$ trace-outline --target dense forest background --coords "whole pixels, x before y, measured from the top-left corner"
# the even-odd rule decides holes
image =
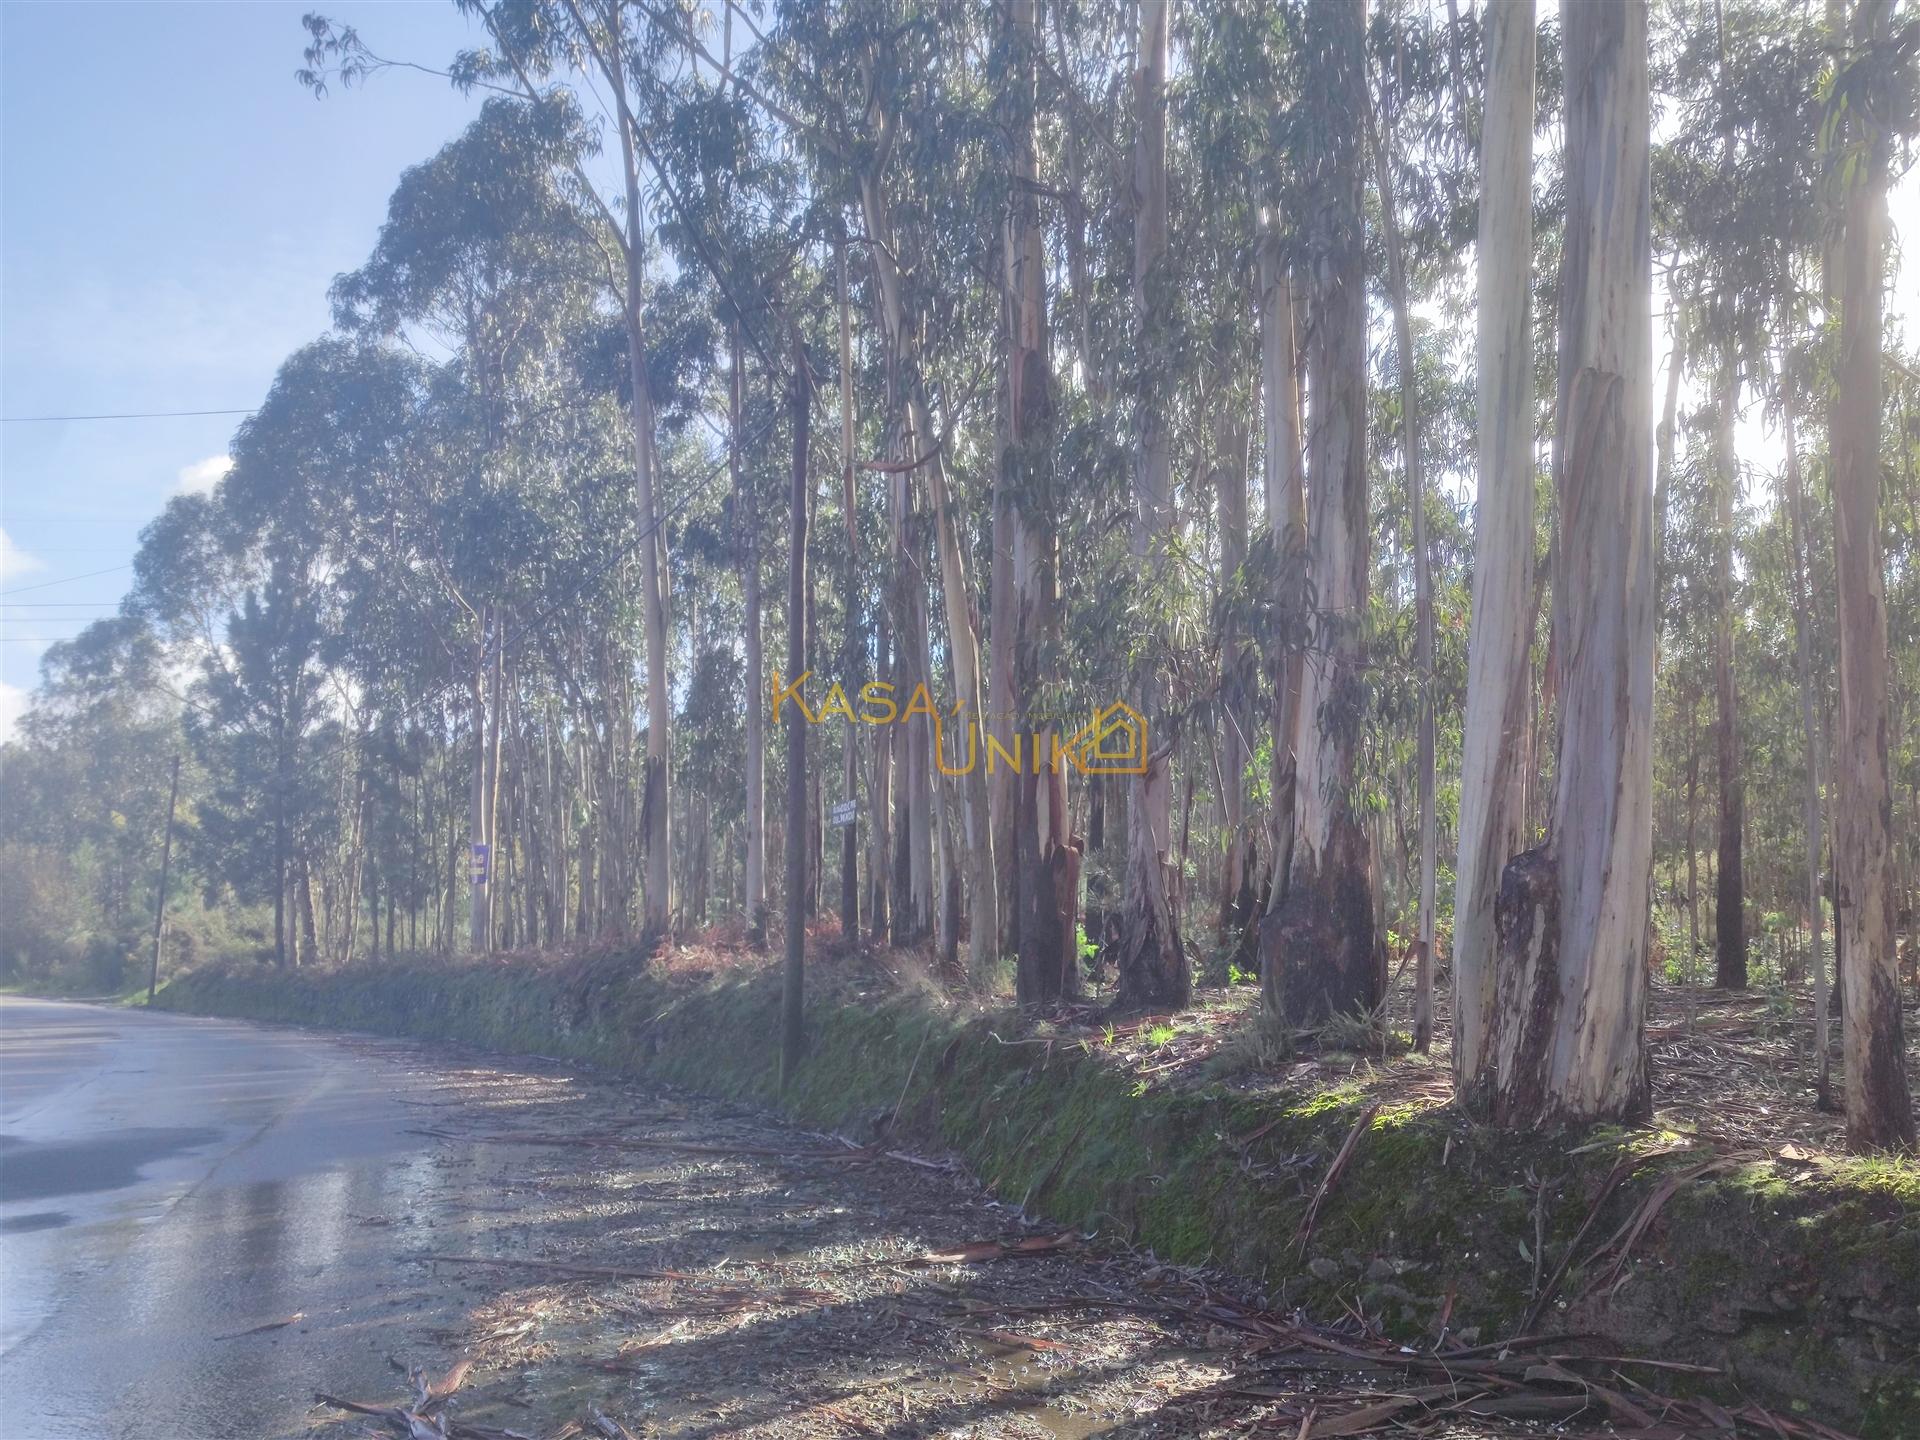
[[[0,750],[0,979],[115,992],[145,977],[164,862],[167,969],[231,955],[294,967],[400,955],[671,943],[720,925],[758,945],[796,926],[920,950],[952,984],[1041,1004],[1084,993],[1159,1007],[1267,975],[1269,1007],[1299,1021],[1378,1021],[1389,986],[1411,987],[1420,1046],[1456,979],[1456,857],[1473,784],[1468,662],[1487,537],[1489,316],[1516,322],[1524,523],[1514,715],[1493,782],[1514,789],[1520,851],[1590,817],[1554,814],[1565,720],[1594,702],[1568,686],[1587,550],[1567,540],[1568,272],[1585,138],[1566,101],[1567,26],[1526,6],[1058,0],[789,0],[698,8],[671,0],[460,0],[490,40],[461,56],[383,56],[379,39],[309,16],[303,83],[337,105],[360,83],[433,83],[418,66],[487,97],[470,130],[402,176],[374,253],[332,285],[335,328],[286,360],[211,493],[176,497],[146,530],[122,613],[51,649],[19,739]],[[1920,23],[1881,0],[1656,3],[1645,40],[1650,172],[1653,679],[1649,969],[1681,985],[1803,987],[1832,973],[1837,827],[1846,830],[1845,592],[1863,537],[1837,522],[1836,436],[1870,335],[1876,542],[1883,583],[1892,962],[1911,992],[1920,958],[1920,362],[1901,323],[1915,293],[1899,245],[1866,241],[1912,151]],[[809,707],[874,681],[935,698],[951,770],[965,767],[967,715],[994,737],[1069,735],[1116,698],[1147,715],[1152,761],[1143,777],[942,772],[931,723],[775,722],[770,697],[803,670]],[[1495,113],[1524,186],[1512,267],[1488,258]],[[1319,892],[1319,868],[1359,877],[1279,923],[1286,896]],[[1300,976],[1323,962],[1344,975],[1304,1004]],[[1320,843],[1307,793],[1341,797]]]

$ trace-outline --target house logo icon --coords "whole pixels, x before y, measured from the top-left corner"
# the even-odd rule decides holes
[[[1075,735],[1067,748],[1074,763],[1082,774],[1145,774],[1148,766],[1147,725],[1140,713],[1122,701],[1116,701],[1095,711],[1092,720]]]

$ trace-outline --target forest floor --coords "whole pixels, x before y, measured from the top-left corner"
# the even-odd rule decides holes
[[[1648,1033],[1655,1127],[1732,1146],[1776,1150],[1787,1145],[1833,1154],[1844,1150],[1843,1071],[1838,1022],[1830,1029],[1830,1106],[1821,1106],[1814,1072],[1812,998],[1808,991],[1725,991],[1655,982],[1650,995]],[[1195,1007],[1174,1015],[1134,1017],[1110,1026],[1094,1007],[1064,1015],[1062,1031],[1095,1037],[1150,1084],[1224,1082],[1251,1093],[1349,1086],[1384,1105],[1450,1103],[1451,1019],[1444,984],[1436,996],[1435,1034],[1428,1054],[1410,1049],[1412,996],[1404,985],[1393,994],[1385,1033],[1369,1038],[1351,1029],[1336,1047],[1304,1040],[1297,1055],[1272,1061],[1249,1040],[1260,1008],[1257,985],[1198,991]],[[1909,1073],[1920,1077],[1920,1019],[1909,1005]]]
[[[1095,1436],[1352,1435],[1381,1432],[1445,1438],[1607,1434],[1632,1419],[1646,1437],[1738,1434],[1836,1436],[1801,1417],[1725,1411],[1659,1396],[1688,1369],[1656,1360],[1577,1360],[1555,1341],[1408,1347],[1380,1340],[1362,1318],[1272,1313],[1233,1295],[1228,1281],[1025,1220],[946,1159],[867,1147],[793,1129],[749,1108],[527,1064],[446,1062],[423,1099],[420,1138],[439,1169],[518,1177],[465,1195],[487,1238],[451,1255],[409,1214],[366,1216],[360,1223],[393,1227],[394,1260],[468,1313],[454,1330],[382,1337],[394,1347],[394,1394],[341,1396],[317,1406],[315,1435],[407,1433],[406,1409],[449,1415],[451,1436],[764,1437],[939,1436],[1066,1440]],[[401,1372],[425,1360],[427,1371],[410,1383]],[[452,1355],[464,1361],[434,1385]]]
[[[1150,1088],[1224,1084],[1250,1095],[1340,1091],[1388,1106],[1436,1106],[1451,1103],[1451,1014],[1444,975],[1436,983],[1434,1033],[1426,1054],[1411,1049],[1413,998],[1410,976],[1400,973],[1390,995],[1385,1024],[1370,1031],[1354,1023],[1292,1037],[1292,1053],[1282,1055],[1260,1030],[1258,983],[1197,988],[1192,1006],[1176,1013],[1110,1016],[1110,989],[1095,975],[1081,1000],[1057,1009],[1037,1033],[1090,1046]],[[1647,1028],[1655,1128],[1732,1148],[1844,1153],[1844,1067],[1838,1018],[1829,1023],[1829,1103],[1822,1104],[1814,1064],[1811,985],[1729,991],[1655,980],[1651,985]],[[930,986],[926,954],[867,948],[850,952],[839,943],[837,922],[827,918],[809,938],[809,980],[830,990]],[[777,964],[777,938],[764,953],[746,947],[736,926],[716,928],[655,958],[655,964],[717,976]],[[1920,996],[1905,986],[1909,1074],[1920,1082]]]

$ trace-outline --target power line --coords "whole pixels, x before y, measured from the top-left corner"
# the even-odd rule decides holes
[[[241,409],[222,409],[84,414],[44,415],[0,417],[0,423],[38,423],[135,420],[142,419],[205,417],[253,414],[257,406]]]
[[[0,596],[7,596],[30,592],[109,574],[132,568],[132,561],[98,570],[13,588],[0,592]]]

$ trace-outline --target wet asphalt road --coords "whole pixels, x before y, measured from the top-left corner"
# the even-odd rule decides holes
[[[456,1241],[465,1223],[449,1199],[474,1173],[454,1179],[412,1134],[431,1074],[383,1048],[242,1023],[144,1014],[107,1007],[0,998],[0,1440],[63,1440],[67,1437],[260,1437],[304,1432],[317,1376],[378,1395],[396,1382],[377,1335],[394,1321],[434,1324],[436,1302],[395,1274],[389,1236],[366,1219],[399,1212],[429,1222],[443,1208],[447,1239]],[[298,1325],[239,1335],[301,1311]]]

